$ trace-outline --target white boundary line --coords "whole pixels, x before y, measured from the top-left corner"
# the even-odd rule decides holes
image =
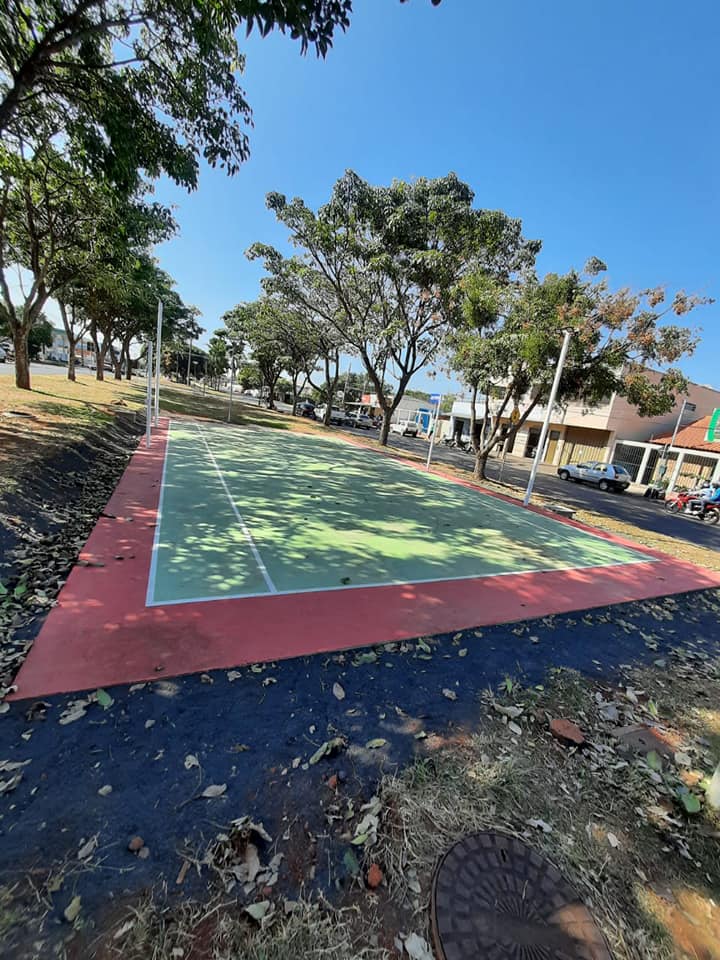
[[[603,570],[612,567],[625,566],[661,562],[656,558],[649,557],[645,560],[619,561],[600,565],[553,567],[504,571],[499,573],[474,574],[457,577],[444,577],[415,580],[393,580],[378,582],[325,587],[316,587],[291,590],[275,590],[272,596],[287,596],[299,594],[319,593],[397,586],[404,587],[425,584],[473,580],[495,579],[499,577],[516,576],[528,574],[593,570]],[[151,603],[147,606],[169,606],[181,604],[268,597],[268,593],[244,593],[215,596],[194,597],[185,599]]]
[[[202,428],[199,423],[196,425],[205,445],[205,447],[227,496],[245,538],[249,545],[258,568],[261,573],[270,593],[274,594],[278,593],[277,589],[270,576],[249,530],[232,497],[228,487]]]
[[[154,593],[160,541],[161,524],[164,500],[166,471],[169,458],[172,423],[168,420],[167,432],[162,472],[155,527],[146,595],[146,606],[154,606]]]

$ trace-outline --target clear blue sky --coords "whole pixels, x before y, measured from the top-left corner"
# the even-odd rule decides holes
[[[212,332],[223,312],[238,301],[257,297],[262,266],[248,262],[243,253],[256,239],[282,246],[286,236],[264,204],[265,193],[274,189],[317,206],[328,199],[334,181],[349,167],[375,184],[454,171],[474,188],[477,207],[500,208],[524,221],[525,235],[544,240],[538,271],[564,271],[594,254],[607,261],[611,285],[680,287],[720,298],[720,134],[718,126],[720,6],[716,0],[592,3],[587,0],[502,0],[446,0],[436,9],[426,0],[356,0],[352,24],[324,61],[299,56],[299,46],[280,35],[247,41],[244,85],[254,112],[251,159],[232,180],[219,171],[203,170],[199,190],[191,195],[161,183],[157,198],[176,204],[181,234],[159,250],[162,264],[176,277],[181,295],[203,311],[202,324]],[[704,329],[701,349],[683,365],[690,378],[720,387],[720,305],[698,309],[690,319]],[[429,385],[419,374],[413,386]]]

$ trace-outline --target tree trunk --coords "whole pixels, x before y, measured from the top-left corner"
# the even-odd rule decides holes
[[[76,381],[76,366],[75,353],[76,343],[73,339],[69,338],[69,346],[67,370],[67,379],[71,381]]]
[[[16,388],[31,390],[30,379],[28,342],[28,337],[29,329],[21,325],[13,325],[12,329],[13,341],[15,356],[15,378]]]
[[[113,365],[114,375],[114,379],[118,381],[122,380],[122,352],[116,353],[111,345],[111,361]]]
[[[470,440],[471,444],[477,456],[480,446],[477,441],[476,430],[476,404],[478,389],[477,384],[473,385],[470,408],[470,428],[469,426]]]
[[[379,440],[379,446],[387,446],[391,422],[393,408],[383,409],[383,420],[380,431]]]
[[[325,372],[326,398],[325,413],[323,419],[323,424],[330,427],[335,390],[338,378],[336,365],[336,374],[333,380],[330,379],[330,358],[326,355],[324,359]]]
[[[123,345],[123,353],[125,364],[125,377],[127,381],[132,381],[132,367],[130,355],[128,346]]]
[[[474,479],[480,479],[484,480],[488,479],[486,475],[486,468],[490,450],[489,446],[485,446],[477,449],[473,474]]]

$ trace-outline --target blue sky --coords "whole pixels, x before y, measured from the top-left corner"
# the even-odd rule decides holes
[[[538,271],[564,271],[595,254],[607,262],[612,286],[646,287],[661,284],[719,298],[720,134],[718,122],[720,6],[717,0],[591,3],[587,0],[502,0],[445,0],[435,9],[428,0],[356,0],[352,24],[324,61],[299,56],[299,46],[281,35],[246,41],[247,67],[243,82],[254,112],[250,160],[232,180],[219,171],[203,170],[199,190],[190,195],[167,184],[158,185],[157,198],[175,204],[182,233],[159,250],[162,265],[176,277],[181,295],[203,311],[202,324],[212,331],[230,305],[258,296],[261,265],[248,262],[243,253],[256,239],[282,246],[286,235],[263,203],[266,192],[277,190],[316,206],[327,200],[334,182],[348,167],[374,183],[455,172],[474,188],[477,206],[501,209],[523,220],[525,235],[544,240]],[[695,311],[690,320],[703,328],[703,345],[684,366],[690,378],[720,387],[720,304]],[[427,387],[427,379],[419,374],[412,386]]]

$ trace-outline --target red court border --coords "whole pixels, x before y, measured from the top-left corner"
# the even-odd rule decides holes
[[[13,700],[160,678],[369,645],[694,590],[720,586],[720,575],[534,506],[527,509],[647,555],[648,563],[563,571],[512,574],[494,577],[207,601],[146,607],[146,596],[169,423],[163,420],[149,450],[142,440],[91,535],[17,676]],[[446,479],[518,506],[515,500],[434,469]],[[411,468],[422,469],[416,462],[400,460]]]

